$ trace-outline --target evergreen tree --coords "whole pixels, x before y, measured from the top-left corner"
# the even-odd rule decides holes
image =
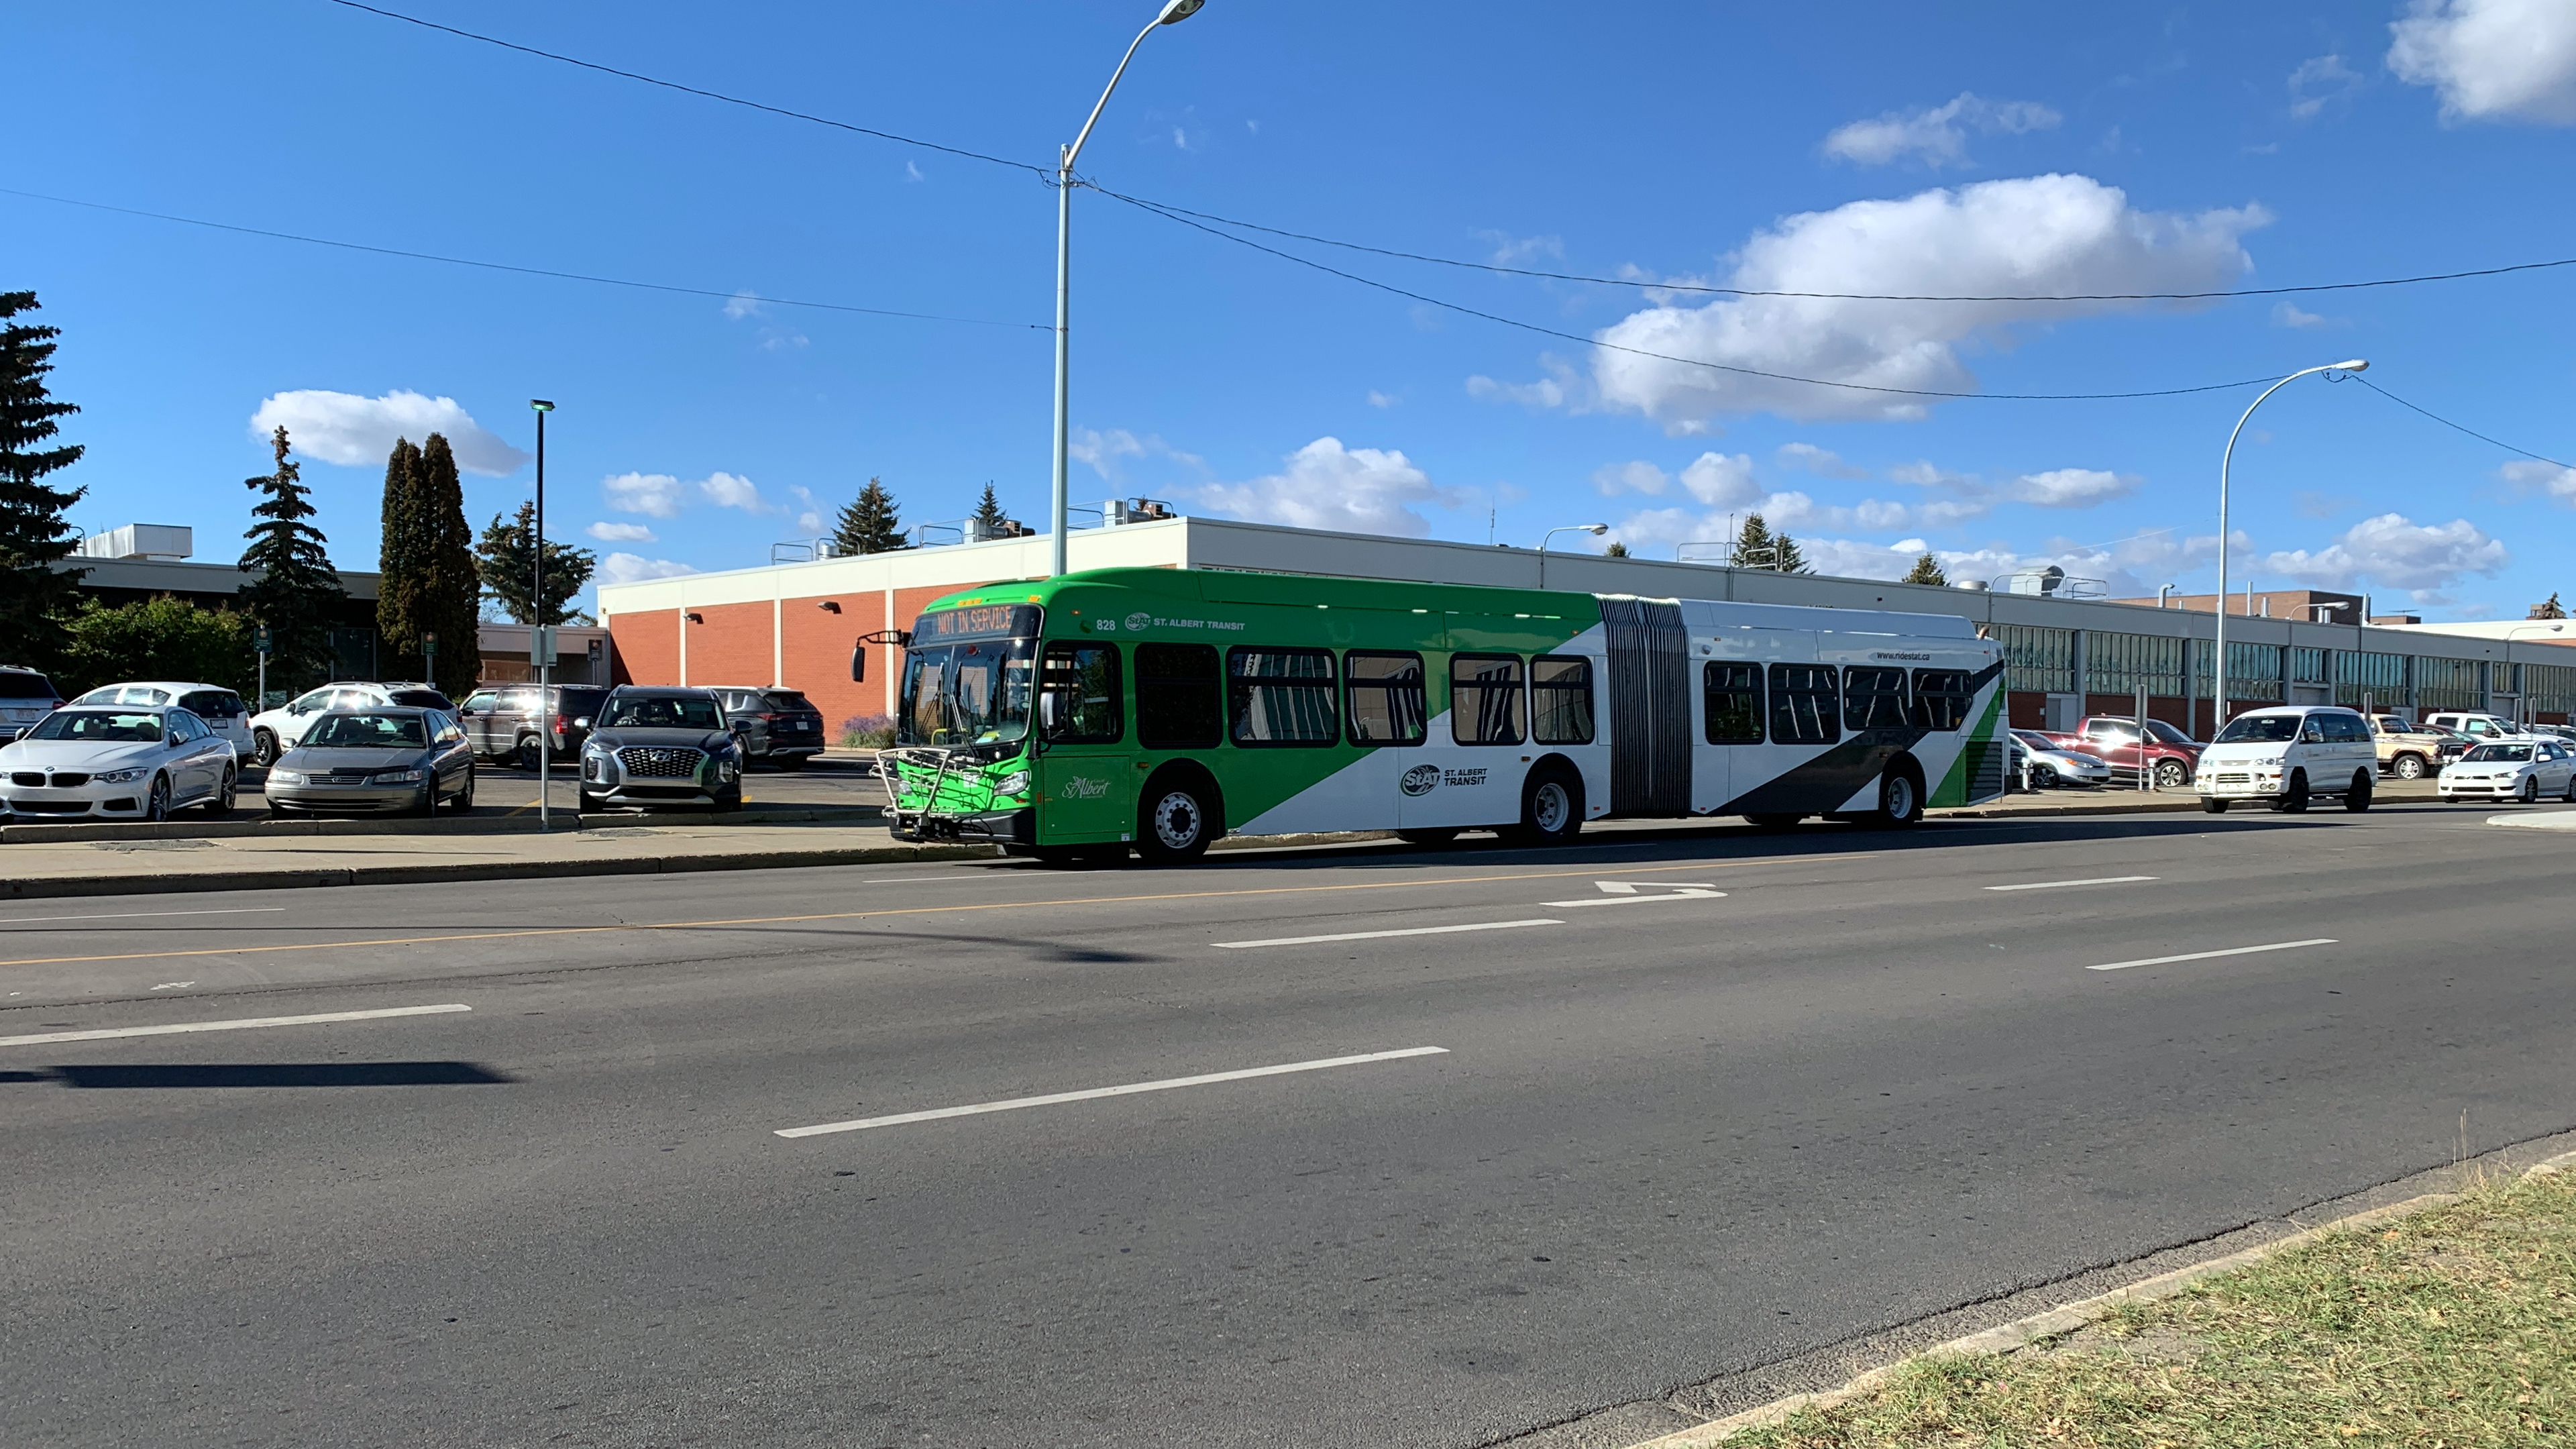
[[[1731,566],[1739,568],[1770,569],[1774,566],[1775,552],[1774,540],[1762,514],[1754,513],[1747,516],[1741,526],[1729,561]]]
[[[899,510],[895,499],[877,477],[872,477],[852,502],[841,510],[832,542],[837,554],[856,555],[899,550],[909,547],[899,525]]]
[[[76,406],[51,399],[44,382],[59,329],[16,322],[16,315],[39,307],[34,292],[0,292],[0,656],[43,668],[54,663],[67,638],[62,620],[71,612],[84,571],[53,569],[52,564],[71,555],[77,538],[63,515],[87,490],[52,488],[39,480],[75,462],[84,453],[81,445],[36,448],[59,431],[55,419],[77,412]]]
[[[418,618],[426,588],[430,548],[424,534],[424,513],[420,501],[421,451],[406,439],[397,439],[387,460],[381,507],[379,591],[376,609],[379,641],[389,664],[420,659]]]
[[[596,568],[597,556],[588,550],[547,539],[543,545],[544,610],[541,618],[532,590],[536,562],[534,504],[524,501],[509,524],[496,514],[476,545],[476,559],[484,590],[513,623],[562,625],[578,618],[568,607],[570,600],[586,587]]]
[[[1804,574],[1813,572],[1812,568],[1805,560],[1793,538],[1785,532],[1775,532],[1772,537],[1773,568],[1781,573]]]
[[[246,614],[271,632],[271,686],[294,689],[323,681],[335,661],[329,638],[334,614],[346,593],[325,552],[326,537],[306,520],[316,513],[300,480],[300,464],[290,460],[288,431],[280,425],[271,439],[276,470],[271,476],[247,478],[245,485],[268,496],[253,508],[254,526],[243,535],[249,542],[238,567],[260,575],[242,587],[236,596]]]
[[[480,679],[478,628],[482,582],[474,554],[474,535],[464,515],[460,474],[451,447],[442,434],[432,432],[421,446],[418,499],[423,513],[419,534],[428,544],[424,583],[415,605],[414,623],[421,634],[436,633],[438,641],[434,670],[425,668],[421,676],[454,698],[464,698]]]
[[[1918,559],[1902,581],[1908,583],[1947,586],[1949,582],[1943,567],[1928,549]]]
[[[1604,557],[1621,558],[1631,557],[1629,550],[1623,542],[1614,541],[1607,546]]]
[[[991,538],[1003,536],[1007,516],[999,502],[994,485],[988,481],[971,515],[971,520],[977,526],[972,532],[974,537]]]

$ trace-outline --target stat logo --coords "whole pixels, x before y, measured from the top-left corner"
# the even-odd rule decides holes
[[[1412,767],[1404,772],[1400,780],[1400,790],[1405,796],[1416,797],[1428,794],[1441,783],[1441,769],[1436,765],[1424,764]]]
[[[1153,616],[1145,612],[1136,612],[1126,616],[1125,627],[1128,631],[1143,631],[1154,623]]]

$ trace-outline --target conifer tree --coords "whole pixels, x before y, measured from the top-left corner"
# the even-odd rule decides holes
[[[1772,537],[1773,568],[1781,573],[1804,574],[1813,572],[1812,567],[1807,563],[1793,538],[1785,532],[1775,532]]]
[[[899,510],[895,499],[878,478],[872,477],[854,500],[840,511],[832,543],[838,554],[856,555],[899,550],[909,547],[899,525]]]
[[[59,431],[55,420],[79,409],[51,398],[44,382],[60,329],[14,321],[18,314],[38,308],[35,292],[0,292],[0,651],[16,657],[9,660],[45,667],[56,661],[67,639],[63,622],[73,610],[83,570],[56,570],[52,564],[71,555],[77,536],[63,515],[87,490],[50,487],[40,480],[76,461],[84,451],[80,444],[38,448]]]
[[[463,510],[461,479],[453,451],[443,434],[431,433],[421,447],[418,497],[423,516],[421,536],[428,544],[423,586],[413,620],[421,633],[435,632],[438,638],[434,670],[424,670],[423,677],[455,699],[470,694],[480,675],[479,629],[481,578],[473,551],[474,536]]]
[[[974,531],[978,536],[989,538],[1002,536],[1003,525],[1009,520],[998,500],[994,484],[987,482],[970,518],[979,527]]]
[[[1747,515],[1740,529],[1729,561],[1732,567],[1743,568],[1768,569],[1774,567],[1775,551],[1774,539],[1761,513]]]
[[[247,486],[267,495],[252,511],[256,521],[244,536],[249,542],[238,567],[260,575],[243,586],[236,596],[245,612],[271,632],[271,686],[298,689],[326,679],[335,660],[329,637],[334,613],[346,593],[326,554],[327,537],[306,521],[316,513],[300,480],[300,464],[291,460],[288,430],[280,425],[272,437],[275,473],[245,480]]]
[[[398,438],[388,457],[382,494],[377,627],[387,662],[406,674],[416,673],[422,595],[426,587],[429,548],[424,535],[420,491],[421,453],[407,438]]]
[[[522,502],[509,524],[496,514],[476,545],[476,559],[484,590],[513,623],[559,625],[576,621],[568,603],[588,584],[596,568],[596,555],[588,550],[551,540],[543,543],[543,581],[545,598],[542,618],[532,591],[536,564],[534,502]]]
[[[1913,584],[1923,584],[1937,586],[1947,586],[1949,582],[1942,566],[1930,551],[1925,550],[1902,581]]]
[[[1614,558],[1626,558],[1631,556],[1630,552],[1624,542],[1614,541],[1607,546],[1604,556]]]

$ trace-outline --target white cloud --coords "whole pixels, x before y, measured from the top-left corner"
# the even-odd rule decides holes
[[[718,470],[695,485],[701,494],[719,507],[733,508],[756,514],[782,511],[762,499],[755,484],[747,478]]]
[[[2135,211],[2122,191],[2084,176],[2056,174],[1924,191],[1907,199],[1855,201],[1831,211],[1790,216],[1747,242],[1726,284],[1751,290],[1909,295],[2069,295],[2214,290],[2231,284],[2251,265],[2239,238],[2270,220],[2258,206],[2184,214]],[[1765,297],[1647,308],[1595,334],[1605,343],[1664,355],[1859,385],[1966,392],[1977,386],[1957,350],[1972,341],[2008,345],[2012,327],[2140,308],[2140,303],[1871,302]],[[1714,416],[1768,410],[1795,418],[1917,418],[1925,413],[1925,400],[1771,380],[1606,349],[1594,354],[1593,376],[1601,406],[1641,412],[1675,432],[1704,426]],[[1470,394],[1500,393],[1537,406],[1560,406],[1572,393],[1552,382],[1527,395],[1480,377],[1469,381]]]
[[[614,585],[698,573],[695,567],[667,560],[649,559],[623,551],[609,553],[599,564],[596,577],[598,584]]]
[[[1440,487],[1399,451],[1346,447],[1339,439],[1323,436],[1287,457],[1284,471],[1240,483],[1212,484],[1193,490],[1213,511],[1245,519],[1303,527],[1411,537],[1427,536],[1431,525],[1415,506],[1456,507],[1466,498],[1460,490]]]
[[[420,443],[433,431],[447,437],[462,472],[495,477],[507,476],[525,465],[531,456],[485,430],[450,396],[431,397],[400,389],[375,398],[324,390],[278,392],[262,402],[250,422],[251,434],[265,442],[277,425],[287,427],[293,447],[307,456],[343,466],[382,465],[398,438]]]
[[[2314,329],[2334,325],[2335,319],[2305,311],[2285,300],[2275,304],[2271,316],[2275,325],[2296,329]]]
[[[2559,501],[2576,505],[2576,469],[2538,461],[2515,461],[2504,465],[2499,471],[2502,477],[2524,489],[2536,489]]]
[[[906,178],[908,183],[917,183],[925,180],[924,174],[915,161],[907,160],[905,164]]]
[[[819,535],[824,531],[822,502],[811,490],[801,485],[790,485],[788,491],[797,500],[798,508],[795,519],[795,530],[804,535]]]
[[[2051,508],[2081,508],[2094,506],[2133,493],[2143,480],[2136,476],[2089,469],[2067,468],[2020,476],[2005,487],[2005,495],[2016,501]]]
[[[1594,487],[1606,497],[1628,492],[1660,497],[1676,480],[1691,497],[1709,507],[1736,507],[1751,504],[1761,499],[1762,491],[1752,474],[1752,461],[1748,455],[1725,455],[1709,451],[1685,467],[1676,479],[1651,462],[1638,461],[1602,467],[1593,474]]]
[[[1367,391],[1366,400],[1371,407],[1383,409],[1395,407],[1402,401],[1400,396],[1373,389]]]
[[[605,542],[655,543],[659,540],[650,527],[644,525],[603,521],[590,523],[586,531],[589,537]]]
[[[671,518],[678,514],[685,498],[684,485],[673,475],[630,472],[605,478],[601,486],[609,507],[622,512],[639,513],[658,518]]]
[[[2435,87],[2440,92],[2444,120],[2512,120],[2576,125],[2576,8],[2561,0],[2413,0],[2405,17],[2391,23],[2392,41],[2387,67],[2406,83]]]
[[[1879,118],[1849,123],[1830,133],[1823,144],[1826,154],[1866,165],[1879,165],[1913,156],[1931,167],[1969,163],[1965,149],[1966,131],[2016,134],[2056,127],[2062,118],[2053,108],[2034,102],[1987,100],[1965,91],[1942,106],[1882,114]]]
[[[2493,576],[2511,562],[2506,546],[2463,518],[2435,526],[2423,526],[2392,512],[2361,521],[2323,549],[2275,552],[2264,558],[2264,569],[2320,587],[2346,590],[2364,582],[2412,591],[2444,589],[2468,575]]]
[[[765,308],[762,300],[757,293],[748,289],[742,289],[729,297],[722,308],[723,313],[728,319],[739,320],[748,317],[765,315]]]
[[[1516,238],[1499,231],[1487,230],[1476,233],[1479,238],[1493,244],[1490,261],[1499,266],[1521,266],[1538,259],[1560,259],[1563,255],[1562,237],[1551,235]]]
[[[1120,459],[1157,457],[1169,459],[1194,468],[1204,466],[1201,457],[1173,447],[1157,435],[1139,436],[1126,429],[1099,430],[1087,428],[1072,429],[1068,442],[1068,453],[1071,458],[1086,464],[1105,480],[1124,483],[1125,475]]]
[[[1870,476],[1867,470],[1849,464],[1835,452],[1804,442],[1793,442],[1776,449],[1775,456],[1782,465],[1796,468],[1820,476],[1844,479],[1858,479]]]
[[[2331,102],[2342,98],[2360,85],[2362,78],[2348,67],[2338,53],[2307,59],[2291,73],[2286,84],[2292,97],[2291,114],[2298,119],[2312,118]]]
[[[1525,384],[1505,383],[1481,374],[1470,376],[1465,385],[1470,397],[1480,401],[1505,401],[1536,409],[1556,408],[1566,403],[1571,393],[1562,378],[1563,366],[1554,359],[1545,359],[1552,371],[1558,372],[1560,376],[1544,378]]]

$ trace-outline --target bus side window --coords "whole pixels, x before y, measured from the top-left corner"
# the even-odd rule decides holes
[[[1045,740],[1060,743],[1115,744],[1124,736],[1119,654],[1115,644],[1058,642],[1048,645],[1043,661],[1041,681],[1041,720]]]
[[[1930,730],[1957,731],[1966,725],[1973,701],[1973,692],[1967,672],[1954,670],[1916,670],[1913,676],[1914,690],[1913,721],[1919,727]]]
[[[1240,746],[1326,747],[1338,742],[1334,658],[1330,650],[1261,648],[1256,646],[1231,649],[1228,658],[1232,742]]]
[[[1199,749],[1216,747],[1223,735],[1223,720],[1218,653],[1213,646],[1192,644],[1139,644],[1135,651],[1138,742],[1146,749]]]
[[[1807,744],[1836,742],[1840,737],[1838,673],[1832,666],[1776,663],[1769,666],[1770,730],[1773,743]]]
[[[1759,743],[1764,739],[1760,665],[1712,662],[1704,664],[1705,735],[1710,744]]]
[[[1845,670],[1844,724],[1851,730],[1902,728],[1907,725],[1906,674],[1902,668],[1853,666]]]
[[[1425,669],[1420,654],[1368,652],[1354,650],[1344,655],[1347,737],[1354,746],[1417,745],[1426,737]]]
[[[1522,662],[1517,655],[1456,654],[1451,659],[1452,738],[1460,745],[1516,745],[1522,742],[1521,714]]]
[[[1581,657],[1537,656],[1531,660],[1530,673],[1532,737],[1539,744],[1580,745],[1593,743],[1594,735],[1590,660]]]

